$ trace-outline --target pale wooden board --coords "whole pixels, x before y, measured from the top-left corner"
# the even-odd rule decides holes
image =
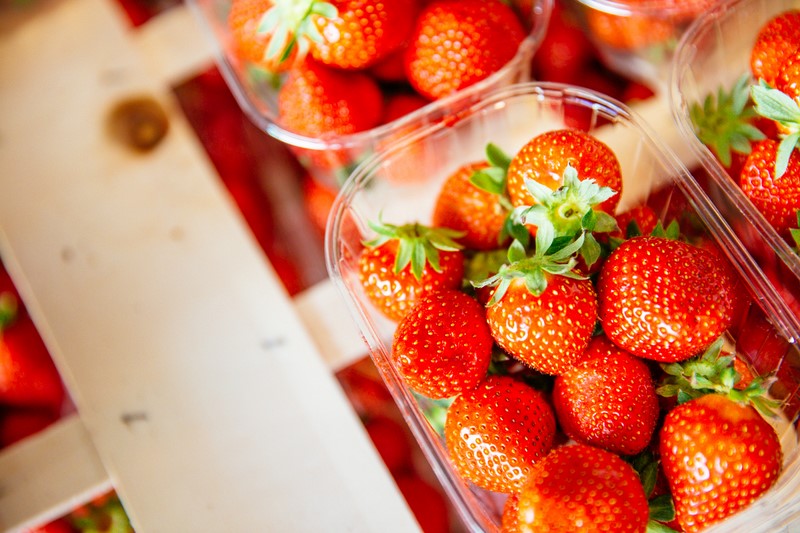
[[[323,362],[268,263],[253,242],[161,81],[152,61],[143,58],[131,42],[120,13],[103,0],[70,0],[0,37],[0,250],[64,377],[93,442],[138,531],[414,531],[418,528],[343,394]],[[106,111],[118,97],[149,93],[166,105],[173,126],[165,142],[148,157],[135,156],[109,141],[102,127]],[[15,527],[2,515],[0,528]]]
[[[111,490],[111,482],[99,458],[89,435],[78,415],[72,414],[63,418],[43,431],[4,450],[0,457],[0,521],[6,529],[18,529],[43,523],[63,515],[92,498]]]

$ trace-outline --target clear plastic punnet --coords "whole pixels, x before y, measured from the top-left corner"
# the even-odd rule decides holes
[[[570,7],[577,13],[585,31],[596,47],[603,61],[612,69],[624,75],[650,84],[657,90],[666,90],[672,58],[679,40],[683,33],[696,17],[713,4],[714,0],[679,1],[671,0],[568,0]]]
[[[800,0],[725,0],[699,17],[684,35],[678,47],[672,68],[669,92],[671,111],[680,133],[698,160],[698,167],[691,170],[722,216],[765,273],[768,280],[788,306],[786,317],[776,317],[788,330],[800,331],[800,255],[771,225],[739,187],[739,176],[731,176],[714,154],[698,137],[690,112],[692,106],[701,105],[709,95],[715,95],[721,90],[730,90],[742,76],[750,73],[750,55],[757,34],[764,24],[774,16],[791,9],[800,9]]]
[[[499,531],[505,495],[481,489],[459,477],[450,460],[444,439],[427,418],[431,401],[409,389],[391,359],[392,340],[397,324],[383,316],[371,303],[359,282],[358,259],[366,241],[376,236],[368,222],[380,219],[397,225],[412,222],[430,224],[435,199],[446,177],[461,165],[484,158],[488,141],[512,155],[537,134],[578,124],[609,146],[619,159],[623,177],[623,187],[617,213],[645,203],[666,217],[669,213],[691,218],[694,229],[715,242],[730,262],[752,298],[740,324],[724,334],[731,345],[756,375],[775,373],[777,377],[768,392],[781,402],[782,414],[773,422],[784,449],[784,468],[776,485],[749,507],[708,531],[775,532],[800,518],[800,463],[796,449],[798,440],[795,424],[800,406],[800,354],[796,343],[798,331],[780,319],[790,312],[714,205],[681,162],[659,142],[657,133],[625,105],[592,91],[559,84],[530,82],[492,91],[448,121],[421,128],[364,161],[343,185],[331,213],[326,234],[326,255],[329,274],[341,291],[373,359],[401,411],[468,530],[473,531]]]
[[[217,48],[217,63],[232,93],[245,113],[259,129],[286,144],[312,176],[326,185],[337,189],[357,164],[383,146],[413,129],[445,119],[471,103],[480,100],[484,94],[496,88],[531,79],[531,61],[541,42],[549,22],[554,0],[515,1],[511,3],[530,15],[528,19],[522,21],[528,32],[513,58],[503,67],[486,78],[455,93],[437,100],[390,122],[371,129],[346,135],[328,135],[320,137],[305,136],[282,127],[278,119],[277,88],[285,74],[276,76],[240,58],[235,51],[227,21],[231,0],[187,0]]]

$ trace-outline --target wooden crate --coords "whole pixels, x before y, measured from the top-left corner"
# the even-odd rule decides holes
[[[71,0],[40,3],[24,16],[4,22],[0,46],[0,252],[76,403],[77,413],[0,453],[0,530],[15,532],[58,516],[113,487],[121,497],[137,531],[415,531],[419,528],[331,371],[365,353],[339,297],[326,282],[291,300],[244,224],[171,95],[170,86],[213,65],[213,49],[190,12],[181,4],[138,28],[131,28],[114,0]],[[144,156],[110,139],[104,124],[109,111],[118,100],[143,95],[152,97],[166,109],[171,127],[162,144]]]

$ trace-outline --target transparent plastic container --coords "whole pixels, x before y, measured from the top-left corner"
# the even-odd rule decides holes
[[[623,75],[649,84],[656,90],[666,90],[668,82],[671,61],[678,42],[683,33],[698,15],[713,4],[714,0],[567,0],[571,8],[578,16],[586,33],[595,45],[602,60],[610,68]]]
[[[416,128],[444,119],[473,102],[480,100],[488,91],[514,83],[530,80],[532,58],[540,44],[548,25],[554,0],[514,0],[513,5],[524,6],[524,11],[530,13],[530,19],[523,22],[529,31],[516,54],[503,68],[484,79],[449,96],[430,103],[419,109],[389,123],[364,131],[346,135],[332,135],[321,137],[311,137],[298,134],[281,127],[277,119],[277,92],[273,79],[260,69],[240,60],[234,52],[227,23],[227,16],[231,0],[187,0],[210,35],[217,48],[217,63],[227,83],[240,106],[258,128],[287,145],[313,177],[328,186],[338,188],[357,164],[382,146]]]
[[[491,92],[447,123],[434,124],[415,132],[363,162],[342,187],[333,208],[326,235],[326,256],[329,274],[343,294],[376,365],[441,482],[470,531],[498,531],[505,496],[489,492],[462,481],[450,463],[442,437],[428,423],[423,412],[425,399],[409,390],[390,361],[392,337],[396,324],[383,317],[371,304],[360,287],[357,260],[364,240],[375,236],[366,223],[381,214],[383,221],[398,224],[416,221],[429,224],[435,198],[446,176],[462,164],[484,158],[486,143],[493,142],[512,155],[536,134],[563,127],[575,113],[590,113],[587,130],[611,147],[620,161],[624,182],[619,211],[645,202],[661,209],[693,214],[699,227],[718,243],[735,266],[756,301],[747,311],[746,324],[763,325],[763,338],[748,337],[749,343],[742,343],[740,349],[758,374],[778,369],[780,378],[770,392],[785,402],[785,419],[778,430],[785,446],[786,468],[777,486],[735,520],[746,520],[748,531],[776,531],[776,527],[800,516],[797,499],[800,470],[794,426],[800,404],[800,353],[792,340],[798,331],[783,330],[774,317],[787,313],[786,308],[685,167],[658,141],[655,133],[624,105],[592,91],[553,83],[524,83]],[[722,524],[714,531],[743,531]],[[403,179],[411,172],[417,180]],[[736,343],[735,331],[729,332]]]
[[[749,251],[789,307],[790,313],[783,319],[796,331],[800,326],[800,257],[775,230],[741,190],[738,184],[738,176],[730,176],[711,151],[696,136],[689,111],[694,103],[703,101],[707,95],[717,92],[720,87],[730,89],[739,77],[749,71],[750,53],[758,31],[772,17],[786,10],[800,8],[800,0],[725,0],[703,15],[686,31],[677,49],[670,81],[669,100],[673,117],[680,133],[698,160],[698,168],[691,169],[720,212]]]

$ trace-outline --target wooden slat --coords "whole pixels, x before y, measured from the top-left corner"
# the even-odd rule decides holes
[[[418,527],[337,384],[320,357],[285,292],[233,207],[149,60],[141,56],[120,13],[103,0],[70,0],[56,6],[0,39],[0,114],[3,118],[0,151],[0,251],[64,377],[91,438],[138,531],[415,531]],[[103,127],[107,111],[120,98],[141,93],[152,95],[166,107],[172,126],[164,142],[147,156],[135,155],[110,140]],[[17,527],[2,513],[0,529]]]

